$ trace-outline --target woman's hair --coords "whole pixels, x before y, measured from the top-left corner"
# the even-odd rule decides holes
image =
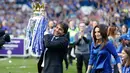
[[[98,28],[99,28],[100,32],[99,30],[101,37],[102,35],[102,43],[104,43],[103,47],[108,40],[107,29],[108,29],[107,25],[103,24],[98,24],[100,25],[96,25],[93,30],[93,35],[94,43],[96,43],[96,39],[97,41],[95,34],[95,29]]]
[[[112,25],[108,27],[108,36],[110,36],[115,37],[116,35],[116,33],[115,33],[117,29],[117,27],[113,25]]]
[[[127,54],[128,58],[123,60],[122,65],[127,67],[130,66],[130,47],[126,47],[123,49],[126,54]]]

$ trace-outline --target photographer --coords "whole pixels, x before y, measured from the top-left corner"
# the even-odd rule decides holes
[[[5,31],[0,29],[0,50],[1,48],[5,43],[6,42],[10,42],[10,38],[9,34],[5,33]]]
[[[6,42],[10,42],[10,37],[8,33],[6,33],[6,29],[5,31],[2,26],[2,22],[0,22],[0,49],[2,49],[2,47],[5,43]]]

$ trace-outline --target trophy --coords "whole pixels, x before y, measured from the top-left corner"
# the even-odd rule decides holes
[[[37,2],[35,2],[37,3],[33,2],[33,15],[36,16],[42,16],[40,15],[45,16],[46,15],[45,10],[45,4],[43,3],[41,4]]]
[[[39,2],[33,2],[32,4],[33,8],[33,12],[32,16],[29,20],[29,24],[28,22],[26,37],[27,35],[26,39],[27,37],[26,44],[27,42],[26,47],[29,52],[29,55],[36,57],[38,57],[41,53],[43,50],[43,43],[41,42],[43,42],[42,38],[43,40],[43,35],[46,29],[48,22],[48,20],[45,9],[45,3],[40,4]]]

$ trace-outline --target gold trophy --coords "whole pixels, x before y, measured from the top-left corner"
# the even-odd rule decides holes
[[[33,15],[36,16],[42,16],[40,15],[44,16],[43,15],[45,16],[46,15],[45,10],[45,4],[43,3],[41,4],[37,2],[38,3],[34,3],[33,1]]]

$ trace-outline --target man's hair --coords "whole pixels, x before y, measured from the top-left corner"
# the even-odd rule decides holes
[[[65,34],[68,32],[68,25],[65,23],[61,23],[63,22],[59,23],[60,25],[63,29]]]

